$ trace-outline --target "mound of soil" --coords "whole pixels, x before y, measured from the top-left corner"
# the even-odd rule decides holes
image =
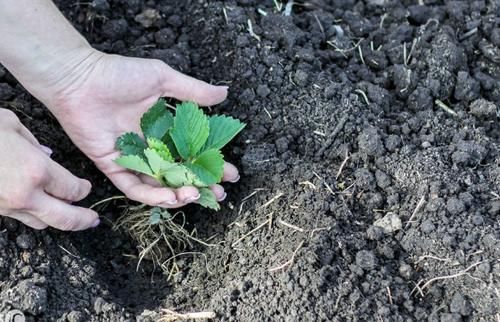
[[[182,271],[169,282],[154,265],[145,261],[136,272],[138,249],[127,233],[110,231],[111,224],[121,213],[122,200],[110,204],[100,212],[107,219],[101,227],[81,233],[66,233],[50,230],[38,232],[2,218],[0,236],[0,313],[19,308],[32,321],[147,321],[156,319],[161,307],[181,312],[214,311],[218,321],[497,321],[500,317],[500,149],[500,4],[496,1],[382,0],[331,0],[299,1],[291,7],[270,0],[192,1],[95,0],[87,2],[56,1],[70,21],[101,51],[161,59],[181,71],[204,80],[230,86],[229,99],[212,110],[239,118],[249,125],[226,152],[244,173],[239,185],[228,186],[229,197],[222,210],[216,213],[193,207],[184,209],[191,227],[203,239],[209,239],[213,246],[196,248],[178,260]],[[0,67],[0,106],[14,110],[43,143],[57,149],[54,158],[72,171],[92,181],[95,188],[86,205],[120,193],[72,145],[53,117]]]

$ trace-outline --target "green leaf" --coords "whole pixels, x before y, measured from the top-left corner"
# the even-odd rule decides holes
[[[216,199],[216,197],[214,193],[208,188],[200,188],[199,190],[200,194],[200,198],[199,198],[198,202],[201,206],[212,209],[217,211],[220,210],[220,206]]]
[[[169,149],[165,143],[158,139],[149,137],[150,138],[147,138],[148,147],[154,150],[166,161],[174,162],[174,159]]]
[[[151,137],[155,138],[160,139],[169,131],[173,124],[173,116],[171,112],[166,109],[166,105],[164,99],[159,99],[157,103],[150,108],[142,117],[140,122],[141,128],[145,137]]]
[[[159,152],[153,149],[149,148],[143,151],[148,161],[150,167],[155,175],[161,175],[161,173],[173,165],[172,161],[168,160],[165,160]]]
[[[209,120],[210,133],[206,143],[205,144],[204,150],[211,149],[220,149],[232,140],[246,125],[238,120],[231,117],[225,116],[211,116]]]
[[[116,140],[116,148],[120,151],[122,155],[136,155],[143,156],[143,150],[147,147],[144,141],[138,134],[131,132],[124,134]]]
[[[171,130],[170,134],[181,157],[187,160],[197,155],[197,154],[204,145],[209,135],[209,122],[207,117],[203,112],[195,103],[188,102],[177,105],[176,114],[174,121],[174,125]]]
[[[179,159],[180,157],[179,153],[171,136],[170,133],[167,133],[162,139],[162,140],[167,146],[171,154],[174,159]]]
[[[172,163],[170,167],[162,171],[162,175],[164,180],[168,187],[176,188],[181,187],[187,185],[193,185],[195,181],[195,178],[191,171],[182,164]]]
[[[137,155],[126,155],[118,158],[115,161],[117,164],[125,168],[138,172],[151,176],[153,176],[153,173],[151,169],[144,159]]]
[[[190,163],[185,163],[186,167],[192,171],[197,177],[200,181],[206,185],[210,185],[218,183],[221,181],[223,175],[224,161],[223,156],[218,149],[211,149],[203,152],[194,160]]]

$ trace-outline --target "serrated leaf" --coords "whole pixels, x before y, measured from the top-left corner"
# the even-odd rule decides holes
[[[221,181],[223,175],[224,161],[223,156],[218,149],[211,149],[203,152],[194,160],[190,163],[185,163],[186,167],[192,171],[200,181],[206,185],[210,185],[218,183]]]
[[[116,163],[121,166],[125,168],[151,176],[153,176],[153,173],[151,169],[144,159],[137,155],[125,155],[116,159],[115,162]]]
[[[171,112],[166,109],[166,105],[164,99],[159,99],[157,103],[152,106],[142,117],[140,123],[142,131],[145,137],[151,137],[155,138],[160,139],[169,131],[173,124],[173,116]]]
[[[144,152],[148,162],[151,169],[155,175],[159,175],[164,171],[173,165],[172,161],[165,160],[160,154],[159,152],[153,149],[149,148],[147,148]]]
[[[207,117],[203,112],[195,103],[188,102],[177,105],[176,114],[174,121],[174,125],[170,132],[170,134],[181,157],[186,160],[197,155],[197,154],[204,145],[209,135],[209,122]]]
[[[179,159],[180,157],[174,142],[172,138],[171,137],[170,133],[168,133],[162,138],[162,142],[164,142],[167,146],[171,154],[174,159]]]
[[[246,125],[238,120],[231,117],[225,116],[213,116],[209,118],[209,125],[210,131],[209,136],[205,145],[204,150],[211,149],[220,149],[232,140]]]
[[[117,139],[116,144],[116,148],[120,151],[122,155],[136,155],[143,156],[143,150],[147,147],[144,141],[138,134],[131,132],[124,134]]]
[[[166,161],[174,162],[174,159],[169,149],[165,143],[158,139],[149,137],[150,138],[147,138],[148,147],[154,150]]]
[[[214,193],[208,188],[199,188],[200,196],[198,202],[201,206],[218,211],[219,209],[220,211],[220,206],[216,199],[216,197]]]
[[[176,188],[188,185],[194,185],[195,178],[191,171],[182,164],[174,163],[162,172],[162,176],[164,180],[168,187]]]

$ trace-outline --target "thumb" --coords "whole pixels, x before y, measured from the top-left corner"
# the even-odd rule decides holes
[[[228,88],[227,86],[215,86],[178,72],[166,64],[164,74],[165,75],[164,92],[163,96],[172,97],[182,101],[193,101],[203,106],[211,106],[220,103],[226,99]]]

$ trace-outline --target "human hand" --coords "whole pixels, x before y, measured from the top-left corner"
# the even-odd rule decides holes
[[[173,97],[180,100],[192,100],[203,106],[218,104],[227,97],[227,88],[214,86],[179,73],[160,60],[133,58],[106,54],[92,50],[84,62],[80,64],[66,78],[52,82],[58,84],[57,88],[37,89],[45,103],[54,114],[72,140],[128,198],[150,205],[174,208],[196,201],[199,197],[199,192],[195,187],[187,186],[176,189],[163,188],[149,178],[132,173],[115,164],[114,160],[120,156],[115,149],[116,138],[126,132],[140,132],[139,121],[143,113],[161,97]],[[226,163],[224,172],[223,181],[235,182],[240,178],[236,166]],[[220,202],[226,197],[223,187],[218,184],[210,187]],[[46,93],[55,93],[51,98]]]
[[[0,151],[4,151],[0,157],[0,215],[14,218],[35,229],[43,229],[50,226],[63,230],[77,231],[97,226],[99,222],[97,214],[91,210],[71,205],[70,202],[79,201],[87,196],[91,188],[90,182],[76,177],[67,170],[52,160],[35,138],[20,122],[13,112],[5,109],[0,109]]]

